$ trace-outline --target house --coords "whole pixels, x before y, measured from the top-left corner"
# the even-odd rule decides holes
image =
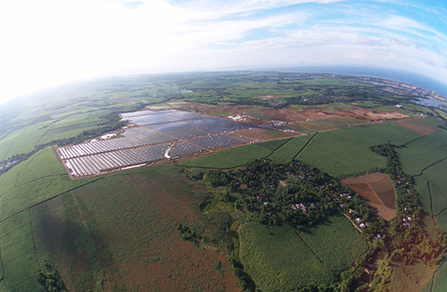
[[[359,226],[362,228],[366,228],[366,225],[363,223],[362,222]]]

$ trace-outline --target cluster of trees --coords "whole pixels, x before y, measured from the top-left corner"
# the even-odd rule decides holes
[[[39,283],[44,287],[45,287],[45,291],[52,292],[67,292],[65,285],[58,272],[54,267],[53,264],[49,263],[46,260],[44,266],[36,275],[36,277]]]
[[[190,241],[194,243],[194,245],[199,246],[200,241],[204,238],[202,236],[196,229],[195,231],[191,230],[191,228],[186,225],[179,224],[177,228],[177,229],[180,233],[181,239],[183,240]]]
[[[366,256],[359,260],[353,269],[347,271],[339,282],[326,287],[304,287],[302,291],[346,291],[364,272],[363,265],[371,265],[376,258],[386,258],[390,262],[399,262],[410,264],[417,260],[431,266],[436,265],[441,258],[446,245],[443,233],[438,228],[438,236],[436,240],[431,240],[422,226],[422,218],[423,214],[412,177],[402,171],[400,161],[395,150],[396,146],[388,142],[382,145],[372,146],[371,150],[387,158],[387,166],[383,171],[389,174],[395,184],[397,208],[395,219],[388,222],[381,218],[374,216],[365,201],[352,191],[327,174],[300,161],[294,161],[289,164],[273,164],[267,159],[256,160],[240,168],[227,171],[215,170],[201,171],[193,176],[197,179],[202,178],[215,188],[220,191],[220,199],[233,206],[242,216],[244,221],[256,221],[262,224],[288,224],[298,229],[317,223],[320,219],[338,210],[344,213],[352,219],[362,218],[367,224],[362,233],[370,244],[370,248]],[[364,288],[371,291],[387,287],[389,273],[383,273],[376,271],[374,285],[368,288],[369,282]],[[233,268],[240,282],[247,286],[247,277],[239,263],[235,261]]]
[[[372,219],[368,206],[360,197],[351,190],[341,185],[338,181],[327,174],[302,162],[294,161],[289,164],[273,164],[267,159],[261,159],[247,164],[243,167],[229,171],[213,170],[209,171],[202,177],[214,187],[224,187],[220,194],[222,200],[230,204],[236,209],[247,215],[245,220],[258,222],[264,224],[280,225],[286,223],[298,228],[303,228],[307,225],[311,225],[328,215],[339,210],[355,218],[360,216],[367,220]],[[350,208],[356,212],[349,213]]]
[[[423,225],[423,213],[417,193],[414,187],[414,181],[412,177],[404,173],[401,166],[399,158],[395,150],[396,146],[390,143],[371,147],[371,150],[383,156],[387,157],[387,164],[385,172],[389,174],[393,181],[395,186],[397,206],[395,218],[385,225],[389,233],[386,243],[380,251],[384,259],[382,263],[389,266],[393,262],[401,262],[408,265],[413,263],[418,260],[423,262],[429,266],[434,266],[438,264],[446,247],[446,241],[444,233],[438,228],[436,229],[437,237],[434,241],[430,239]],[[387,284],[391,274],[387,269],[379,269],[375,273],[373,284],[370,288],[370,291],[387,291]]]

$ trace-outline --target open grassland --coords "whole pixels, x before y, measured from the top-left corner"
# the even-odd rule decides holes
[[[273,152],[271,150],[262,146],[262,144],[249,144],[249,145],[228,149],[192,160],[187,161],[180,164],[180,165],[190,167],[220,168],[231,168],[243,165],[248,162],[265,157],[271,154]]]
[[[429,284],[434,272],[434,269],[426,266],[424,263],[416,262],[410,265],[393,265],[392,268],[391,279],[389,289],[388,291],[399,292],[420,291]]]
[[[0,292],[8,292],[6,285],[5,280],[1,280],[3,281],[0,281]]]
[[[438,161],[447,157],[447,131],[440,129],[426,136],[409,143],[404,147],[398,150],[398,154],[401,160],[404,171],[412,175],[420,174],[423,169]]]
[[[273,162],[282,163],[287,163],[291,162],[296,155],[301,151],[306,144],[311,138],[313,136],[309,135],[305,135],[307,136],[301,136],[293,138],[274,151],[269,157]]]
[[[0,224],[0,240],[1,254],[5,280],[9,292],[21,292],[25,291],[34,292],[39,292],[43,291],[43,287],[36,281],[35,275],[39,270],[39,266],[35,252],[29,215],[29,210],[25,211],[5,221]]]
[[[446,197],[447,183],[446,177],[447,169],[447,160],[443,160],[427,169],[423,172],[423,176],[429,181],[429,191],[430,191],[432,207],[434,215],[436,216],[447,208],[447,195]]]
[[[352,266],[356,259],[367,252],[368,248],[367,243],[358,231],[352,225],[347,218],[340,214],[335,214],[324,219],[323,221],[316,225],[306,229],[299,234],[300,236],[312,250],[316,255],[323,262],[336,274]]]
[[[427,135],[433,133],[437,128],[433,125],[423,119],[401,119],[403,120],[396,121],[396,123],[404,127],[419,133],[423,135]]]
[[[385,167],[386,162],[386,158],[379,155],[369,150],[369,146],[382,144],[391,141],[391,143],[399,145],[420,137],[421,135],[413,131],[392,123],[383,123],[381,124],[355,127],[326,132],[317,134],[312,140],[298,156],[297,159],[314,166],[331,175],[336,177],[343,176],[349,176],[367,172],[376,169],[381,169]]]
[[[262,291],[281,291],[292,290],[308,284],[317,285],[329,284],[336,279],[339,273],[343,270],[351,267],[356,258],[364,254],[367,250],[367,244],[359,233],[345,217],[337,214],[310,228],[298,234],[288,225],[278,226],[266,226],[256,223],[245,223],[240,230],[240,254],[245,269],[254,280]]]
[[[240,257],[243,262],[245,271],[250,275],[262,291],[271,291],[292,290],[307,284],[329,284],[335,280],[335,277],[329,269],[313,254],[311,250],[289,225],[267,227],[258,223],[245,223],[239,232],[240,240]]]
[[[438,227],[445,232],[447,231],[447,199],[445,195],[445,191],[447,187],[446,179],[447,167],[447,132],[441,129],[439,129],[434,132],[412,142],[398,150],[404,171],[415,176],[416,185],[416,189],[419,193],[423,208],[429,215],[433,217]],[[445,290],[447,278],[447,266],[444,260],[436,271],[432,279],[422,291],[431,292]],[[435,126],[439,125],[439,120],[435,118],[429,118],[425,120]],[[429,217],[425,221],[429,232],[433,227],[429,228]]]
[[[70,180],[65,170],[54,154],[52,149],[49,147],[35,154],[27,160],[16,166],[0,177],[0,221],[5,219],[43,201],[53,198],[75,188],[90,183],[96,179],[74,180]]]
[[[197,248],[192,242],[181,240],[177,225],[185,224],[205,235],[214,232],[213,227],[196,214],[197,208],[206,192],[200,185],[183,180],[180,176],[180,169],[170,166],[156,166],[118,173],[84,186],[32,208],[31,212],[37,252],[41,261],[47,257],[57,267],[70,291],[86,291],[90,289],[101,291],[237,291],[238,287],[224,256],[211,250]]]

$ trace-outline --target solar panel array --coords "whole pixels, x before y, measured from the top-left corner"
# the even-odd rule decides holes
[[[251,139],[229,134],[234,131],[254,127],[248,124],[210,117],[198,114],[173,110],[164,110],[162,111],[144,111],[122,114],[122,118],[129,119],[135,123],[148,126],[137,127],[126,129],[122,137],[105,140],[93,140],[93,142],[58,148],[57,152],[64,163],[71,176],[76,178],[101,174],[106,172],[137,167],[146,163],[199,152],[220,147],[225,148],[236,146],[251,142]]]
[[[247,129],[254,126],[252,126],[244,123],[240,123],[217,118],[210,118],[206,119],[193,120],[185,122],[177,122],[162,124],[152,125],[148,127],[173,136],[177,137],[181,139],[186,139],[201,136],[211,135],[213,134]]]
[[[173,157],[179,156],[186,155],[203,151],[204,149],[192,144],[185,142],[181,141],[181,142],[176,143],[169,155]]]
[[[247,143],[236,139],[235,139],[223,134],[218,134],[216,135],[208,136],[196,138],[188,140],[188,142],[190,142],[207,149],[222,148],[234,147],[235,146],[246,144]]]
[[[124,134],[124,137],[87,143],[84,143],[72,146],[59,148],[58,151],[62,159],[66,159],[101,153],[142,146],[173,141],[178,139],[144,127],[142,127],[128,129]]]
[[[108,171],[125,167],[159,160],[164,158],[163,151],[167,148],[169,144],[157,144],[159,145],[145,146],[133,149],[127,149],[91,155],[87,156],[77,157],[65,160],[65,165],[73,177],[79,177],[95,175]]]

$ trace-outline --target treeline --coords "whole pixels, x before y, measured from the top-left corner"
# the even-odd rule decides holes
[[[413,264],[417,261],[421,261],[428,266],[433,267],[437,265],[443,256],[444,251],[446,247],[446,240],[445,235],[437,226],[436,230],[437,236],[435,240],[431,240],[424,228],[423,218],[424,214],[418,196],[418,194],[414,187],[414,182],[413,178],[403,172],[399,158],[395,150],[396,146],[390,143],[386,143],[382,145],[372,146],[371,150],[383,156],[387,157],[387,165],[385,171],[393,180],[396,193],[396,216],[388,224],[389,232],[386,243],[380,251],[382,261],[374,275],[373,285],[368,288],[368,291],[388,291],[388,285],[391,274],[391,267],[392,263],[400,262],[409,265]]]

